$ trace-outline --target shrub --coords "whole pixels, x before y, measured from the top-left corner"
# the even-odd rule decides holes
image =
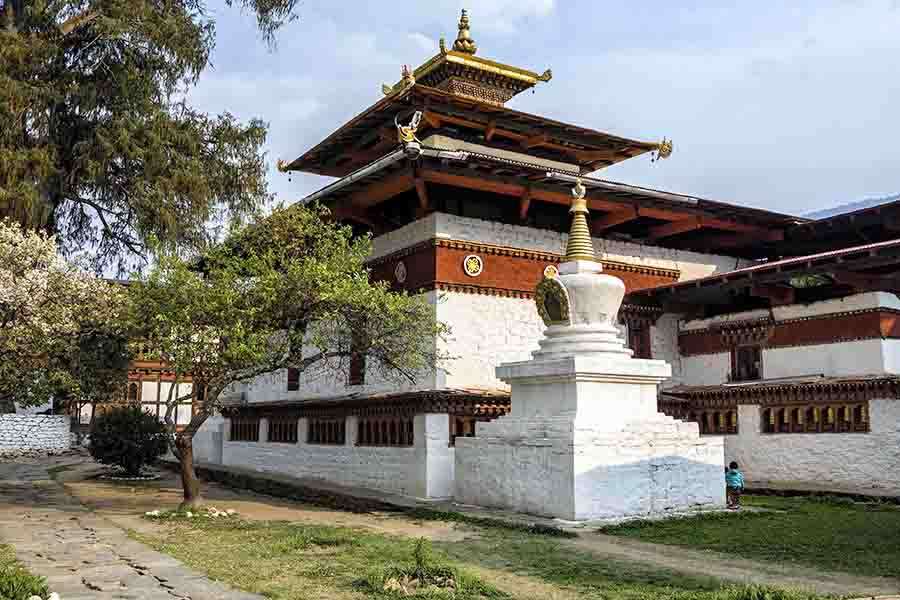
[[[142,468],[153,463],[167,451],[166,428],[155,416],[143,412],[139,406],[128,405],[112,407],[94,419],[90,434],[90,453],[95,460],[103,464],[117,465],[129,476],[139,476]]]
[[[48,597],[48,590],[43,578],[30,574],[16,562],[12,550],[7,546],[0,546],[0,600],[25,600],[34,595],[44,598]]]

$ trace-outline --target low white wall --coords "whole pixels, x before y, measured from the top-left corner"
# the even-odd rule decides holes
[[[739,434],[724,436],[726,461],[737,460],[747,479],[755,483],[774,482],[794,482],[829,487],[836,491],[900,491],[900,399],[876,399],[869,402],[870,433],[761,433],[761,407],[756,405],[742,405],[738,407]]]
[[[357,417],[347,417],[345,445],[306,444],[307,419],[300,419],[298,430],[300,440],[295,444],[266,442],[266,425],[261,424],[260,442],[233,442],[227,439],[227,423],[222,455],[224,465],[248,468],[263,472],[278,473],[300,478],[316,479],[347,486],[392,492],[407,496],[426,498],[446,498],[453,493],[453,449],[449,447],[449,419],[447,414],[427,414],[414,417],[414,446],[408,447],[356,446]]]
[[[26,450],[31,451],[62,451],[70,448],[72,444],[71,424],[70,417],[66,415],[38,415],[0,414],[0,453]]]

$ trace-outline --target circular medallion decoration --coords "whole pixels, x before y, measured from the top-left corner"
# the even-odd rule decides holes
[[[537,286],[535,290],[535,301],[538,312],[546,326],[558,324],[568,324],[570,320],[569,299],[566,289],[557,278],[544,278]]]
[[[394,271],[395,278],[398,283],[405,283],[407,276],[407,269],[404,262],[400,260],[397,264]]]
[[[554,265],[547,265],[543,271],[543,276],[546,278],[552,278],[558,276],[559,272],[557,267]]]
[[[482,273],[484,267],[483,260],[478,255],[469,255],[464,258],[463,264],[464,270],[467,276],[476,277]]]

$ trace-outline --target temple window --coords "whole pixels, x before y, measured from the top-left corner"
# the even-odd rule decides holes
[[[772,408],[767,408],[762,411],[762,431],[765,433],[774,433],[776,430],[775,412]]]
[[[365,352],[360,350],[360,343],[358,337],[355,336],[351,341],[351,352],[349,362],[349,368],[348,385],[363,385],[365,382],[366,360],[366,356]]]
[[[634,358],[647,359],[652,358],[650,327],[648,323],[638,320],[629,320],[627,323],[628,347],[633,351]]]
[[[259,442],[260,419],[257,417],[253,418],[245,417],[231,418],[230,429],[230,441]]]
[[[346,426],[345,419],[325,418],[312,418],[308,420],[307,439],[307,444],[340,445],[346,444]]]
[[[169,380],[146,379],[140,382],[141,387],[137,391],[142,410],[147,413],[156,416],[160,421],[164,421],[168,411],[168,402],[170,398],[174,401],[178,399],[178,404],[173,408],[172,419],[176,426],[183,427],[189,423],[193,415],[193,387],[191,382],[176,382]],[[129,388],[129,396],[131,392]]]
[[[762,432],[767,433],[847,433],[860,432],[864,433],[869,431],[868,403],[860,403],[851,405],[797,406],[766,408],[762,410]]]
[[[127,398],[128,402],[133,403],[137,403],[139,398],[138,393],[139,388],[137,382],[131,382],[128,387],[128,393]]]
[[[473,416],[455,415],[450,415],[450,446],[455,446],[455,441],[457,437],[474,437],[477,419]]]
[[[268,433],[268,441],[274,443],[289,443],[296,444],[298,441],[298,420],[295,418],[273,418],[269,420]]]
[[[864,432],[868,431],[868,406],[865,404],[859,404],[853,407],[853,430],[859,432]]]
[[[804,431],[809,432],[817,432],[821,431],[821,411],[820,407],[807,407],[805,413],[805,426]]]
[[[733,411],[729,411],[726,413],[727,421],[727,425],[725,433],[732,434],[738,434],[738,418],[737,411],[735,410]]]
[[[299,380],[299,369],[295,368],[287,368],[287,391],[297,391],[300,389]]]
[[[747,345],[733,348],[731,354],[731,382],[758,380],[762,375],[761,347],[757,345]]]
[[[382,417],[380,418],[361,418],[358,427],[359,434],[356,445],[363,446],[379,446],[408,447],[413,445],[413,417]]]
[[[805,415],[802,408],[794,408],[790,410],[791,432],[799,433],[804,431],[804,419]]]

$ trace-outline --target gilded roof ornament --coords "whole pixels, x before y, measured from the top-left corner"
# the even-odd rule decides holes
[[[285,172],[289,171],[288,167],[288,163],[287,163],[282,159],[277,159],[276,163],[276,167],[279,172]]]
[[[454,51],[470,54],[474,55],[477,51],[477,45],[471,37],[470,30],[470,23],[468,13],[466,9],[462,9],[460,20],[458,26],[459,29],[457,38],[454,43],[453,48]]]
[[[441,55],[446,55],[447,53],[446,41],[442,36],[439,40],[439,51]]]
[[[399,114],[395,119],[395,123],[398,133],[398,141],[403,144],[418,143],[419,141],[416,136],[416,133],[422,118],[422,111],[416,111],[413,115],[408,125],[405,126],[400,124],[398,120]]]
[[[661,159],[666,159],[670,157],[673,151],[673,145],[672,141],[665,138],[658,144],[655,156],[652,160],[654,162]]]
[[[565,262],[580,260],[597,262],[587,220],[587,216],[589,212],[587,207],[586,190],[579,177],[572,190],[573,199],[569,212],[573,215],[566,250]]]
[[[537,81],[548,82],[552,79],[552,70],[548,68],[539,76],[537,77]]]

